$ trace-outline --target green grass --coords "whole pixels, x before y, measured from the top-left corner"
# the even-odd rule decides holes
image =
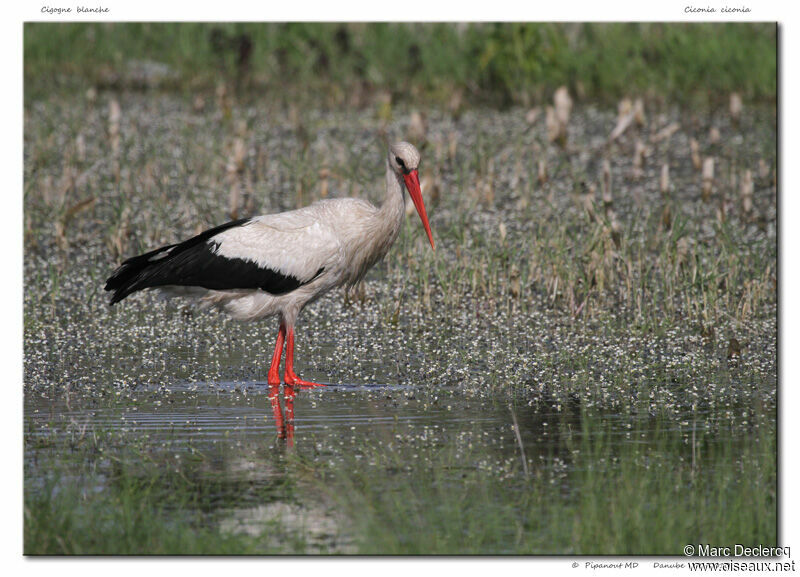
[[[121,486],[94,494],[83,492],[81,484],[70,484],[59,487],[58,492],[48,486],[50,494],[28,491],[25,498],[24,551],[25,555],[142,555],[261,554],[275,552],[246,536],[223,534],[204,525],[201,514],[194,512],[188,514],[173,502],[168,509],[154,494],[150,482],[123,478]]]
[[[352,101],[352,91],[369,93],[387,91],[403,100],[451,102],[454,92],[462,92],[466,100],[525,104],[548,97],[557,86],[566,85],[581,98],[610,101],[626,95],[647,95],[664,100],[714,102],[737,90],[748,99],[775,101],[777,84],[776,27],[771,24],[742,23],[702,24],[663,23],[557,24],[549,23],[420,24],[220,23],[26,23],[24,33],[26,94],[69,88],[85,88],[92,85],[115,86],[141,82],[130,77],[128,65],[133,61],[152,61],[168,65],[174,73],[160,83],[191,92],[214,88],[221,79],[258,88],[257,96],[290,100],[313,93],[324,94],[324,103],[338,106]],[[234,39],[245,34],[253,43],[248,71],[239,70]],[[213,29],[221,31],[226,48],[214,49]]]
[[[242,506],[243,499],[264,504],[292,495],[290,489],[282,485],[261,487],[245,482],[230,483],[224,479],[200,475],[190,453],[182,455],[184,461],[155,461],[151,455],[131,449],[111,449],[107,441],[100,444],[111,457],[112,467],[95,468],[96,456],[92,442],[74,442],[63,450],[71,453],[73,458],[51,461],[47,475],[26,486],[24,508],[24,551],[26,555],[224,555],[298,553],[307,552],[307,542],[297,529],[284,526],[279,519],[264,519],[260,535],[221,529],[218,511]],[[134,439],[129,439],[129,446],[141,445]]]
[[[742,439],[743,447],[717,441],[700,431],[695,441],[695,463],[691,446],[679,432],[632,430],[631,435],[640,442],[619,443],[602,424],[587,416],[583,438],[568,439],[557,453],[532,463],[529,477],[524,476],[518,463],[506,470],[486,470],[477,465],[485,456],[479,451],[457,450],[454,444],[366,449],[358,461],[336,469],[326,481],[327,489],[355,521],[359,552],[369,554],[483,554],[680,555],[686,543],[776,543],[777,518],[775,428],[755,432],[755,438]]]

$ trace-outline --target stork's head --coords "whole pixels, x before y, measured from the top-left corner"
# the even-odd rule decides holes
[[[406,187],[419,215],[433,249],[435,248],[421,192],[418,171],[420,155],[416,147],[407,142],[399,142],[391,145],[390,144],[388,161],[392,169],[403,178]]]

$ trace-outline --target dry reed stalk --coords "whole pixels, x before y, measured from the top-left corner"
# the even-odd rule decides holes
[[[53,180],[51,175],[47,174],[44,177],[40,188],[44,204],[49,207],[52,206],[53,198]]]
[[[691,244],[689,237],[684,236],[679,239],[676,244],[676,266],[681,267],[689,264]]]
[[[76,187],[76,169],[67,161],[63,167],[62,174],[59,184],[58,191],[58,205],[63,208],[67,202],[67,198],[72,190],[73,192]]]
[[[431,310],[431,299],[432,289],[431,285],[425,285],[423,292],[423,305],[427,312]],[[363,298],[362,303],[363,305]],[[364,283],[359,283],[362,284]]]
[[[426,140],[427,130],[427,124],[423,115],[418,111],[414,110],[411,114],[409,129],[409,135],[411,142],[416,142],[418,146]]]
[[[593,183],[585,187],[586,192],[580,196],[580,203],[589,221],[594,221],[598,220],[595,210],[595,203],[596,187]]]
[[[668,202],[666,202],[662,210],[661,223],[663,230],[671,230],[672,218],[671,204]]]
[[[519,269],[516,264],[513,264],[510,271],[509,276],[509,291],[511,295],[514,299],[519,299],[521,292],[520,273]]]
[[[728,208],[726,203],[724,199],[724,193],[718,204],[716,208],[715,212],[717,219],[720,223],[724,223],[727,219]]]
[[[236,135],[243,139],[247,138],[248,129],[247,120],[239,120],[236,124]]]
[[[539,158],[537,165],[537,175],[539,183],[542,184],[546,183],[548,180],[547,166],[544,158]]]
[[[622,226],[613,210],[609,210],[608,216],[610,221],[610,231],[612,240],[617,249],[618,247],[619,249],[621,242]]]
[[[130,227],[130,218],[131,212],[130,205],[126,205],[123,209],[120,219],[119,225],[111,240],[111,246],[115,259],[120,260],[128,251],[128,241],[131,232]]]
[[[554,98],[554,102],[556,117],[557,121],[566,129],[567,124],[568,125],[572,107],[572,100],[566,87],[562,86],[555,91]]]
[[[712,191],[714,176],[714,157],[707,157],[703,160],[702,171],[702,200],[705,202],[709,202]]]
[[[145,163],[144,170],[144,175],[142,179],[144,186],[145,194],[149,196],[153,191],[156,187],[157,180],[155,176],[155,170],[153,162],[149,160]]]
[[[66,230],[64,222],[60,219],[56,219],[54,226],[54,234],[58,248],[65,253],[69,247],[69,242],[66,234]]]
[[[680,126],[677,122],[673,122],[660,130],[660,131],[651,137],[651,142],[655,143],[667,140],[679,130]]]
[[[119,103],[116,99],[112,99],[109,104],[109,134],[113,160],[112,165],[112,171],[114,174],[116,182],[119,183],[121,175],[120,172],[120,132],[121,110]]]
[[[605,212],[607,216],[612,209],[613,201],[611,185],[612,184],[610,160],[606,159],[603,161],[602,174],[602,188],[601,195]]]
[[[65,209],[55,222],[55,235],[58,246],[61,250],[66,251],[69,247],[69,238],[66,232],[69,224],[77,214],[94,206],[96,201],[96,197],[89,197]]]
[[[329,180],[330,172],[327,167],[323,167],[319,172],[320,186],[320,198],[326,198],[329,193]]]
[[[76,147],[77,160],[82,163],[86,161],[86,146],[84,137],[82,133],[77,136],[75,141]]]
[[[116,99],[112,99],[109,103],[109,126],[108,130],[111,144],[112,152],[115,157],[119,157],[120,137],[121,107]]]
[[[644,144],[637,138],[635,145],[633,163],[633,174],[634,178],[640,178],[643,174],[643,167],[645,159],[646,148]]]
[[[495,177],[494,160],[490,159],[488,164],[486,176],[483,183],[483,201],[488,207],[494,204],[494,181]]]
[[[690,147],[692,163],[695,170],[701,170],[702,166],[702,161],[699,150],[699,143],[694,137],[690,141]]]
[[[734,125],[738,125],[741,115],[743,107],[741,96],[737,93],[733,92],[735,93],[731,93],[729,107],[732,120]]]
[[[751,170],[745,170],[745,171],[740,184],[740,190],[742,201],[742,209],[745,215],[750,216],[753,210],[753,204],[754,184]]]
[[[461,114],[463,109],[463,88],[458,88],[452,92],[448,103],[448,107],[451,114],[457,119]]]
[[[562,86],[555,91],[553,99],[554,107],[547,107],[546,118],[548,137],[549,142],[557,142],[562,148],[566,146],[568,130],[568,125],[572,107],[572,100],[566,87]]]
[[[450,161],[453,161],[456,157],[459,139],[458,132],[453,132],[449,133],[448,138],[448,156]]]
[[[644,103],[642,98],[637,98],[634,104],[633,110],[634,114],[634,119],[637,125],[641,127],[645,126],[646,122],[646,117],[644,107]]]
[[[633,113],[631,112],[630,114],[618,122],[617,124],[608,136],[608,140],[611,141],[615,140],[621,136],[623,132],[625,132],[632,123],[633,125]]]
[[[229,192],[229,213],[230,219],[235,220],[239,218],[239,206],[241,193],[240,190],[240,182],[235,178],[231,180]]]
[[[235,138],[233,144],[233,150],[231,158],[235,171],[240,172],[244,171],[244,165],[247,151],[245,142],[241,135],[240,137]]]
[[[630,114],[633,110],[633,103],[630,98],[624,97],[618,104],[618,122]]]
[[[96,201],[96,197],[89,197],[71,206],[64,212],[63,216],[63,220],[67,223],[75,217],[79,213],[85,210],[89,209],[93,207]]]
[[[432,174],[426,174],[421,183],[421,191],[426,200],[426,203],[430,202],[432,205],[438,203],[441,192],[441,178],[437,171]]]
[[[630,99],[626,98],[618,104],[618,115],[617,124],[610,134],[608,138],[609,141],[613,141],[623,134],[631,125],[634,121],[636,115],[634,109],[634,107]]]
[[[560,133],[560,128],[556,118],[555,111],[552,106],[546,106],[545,121],[548,141],[552,142],[556,141]]]
[[[662,165],[660,179],[660,191],[663,197],[668,196],[670,185],[669,169],[669,165],[666,163]]]
[[[669,165],[665,162],[662,166],[660,178],[660,192],[665,201],[664,206],[662,210],[661,223],[663,229],[667,230],[671,229],[672,219],[672,214],[671,205],[669,197],[670,186],[669,169]]]

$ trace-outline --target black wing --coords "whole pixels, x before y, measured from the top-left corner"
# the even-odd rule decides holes
[[[110,304],[115,304],[134,292],[147,288],[165,286],[192,286],[215,290],[244,289],[260,289],[275,295],[286,294],[313,280],[323,272],[322,268],[310,279],[304,282],[299,279],[259,265],[253,261],[237,258],[229,258],[216,254],[217,245],[211,241],[214,236],[228,229],[249,224],[252,219],[239,219],[208,230],[182,243],[165,246],[155,250],[126,260],[106,282],[105,291],[114,291]]]

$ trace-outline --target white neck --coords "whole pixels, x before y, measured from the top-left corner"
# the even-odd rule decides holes
[[[375,211],[366,224],[367,232],[354,239],[353,246],[354,250],[351,254],[351,260],[352,268],[346,282],[352,285],[359,281],[369,268],[383,258],[397,238],[405,216],[404,185],[400,177],[390,166],[387,159],[386,176],[386,193],[384,201],[379,209]]]
[[[384,200],[379,211],[379,218],[389,222],[396,221],[398,229],[403,220],[405,213],[404,188],[404,184],[401,178],[391,167],[387,158],[386,165],[386,192]]]

